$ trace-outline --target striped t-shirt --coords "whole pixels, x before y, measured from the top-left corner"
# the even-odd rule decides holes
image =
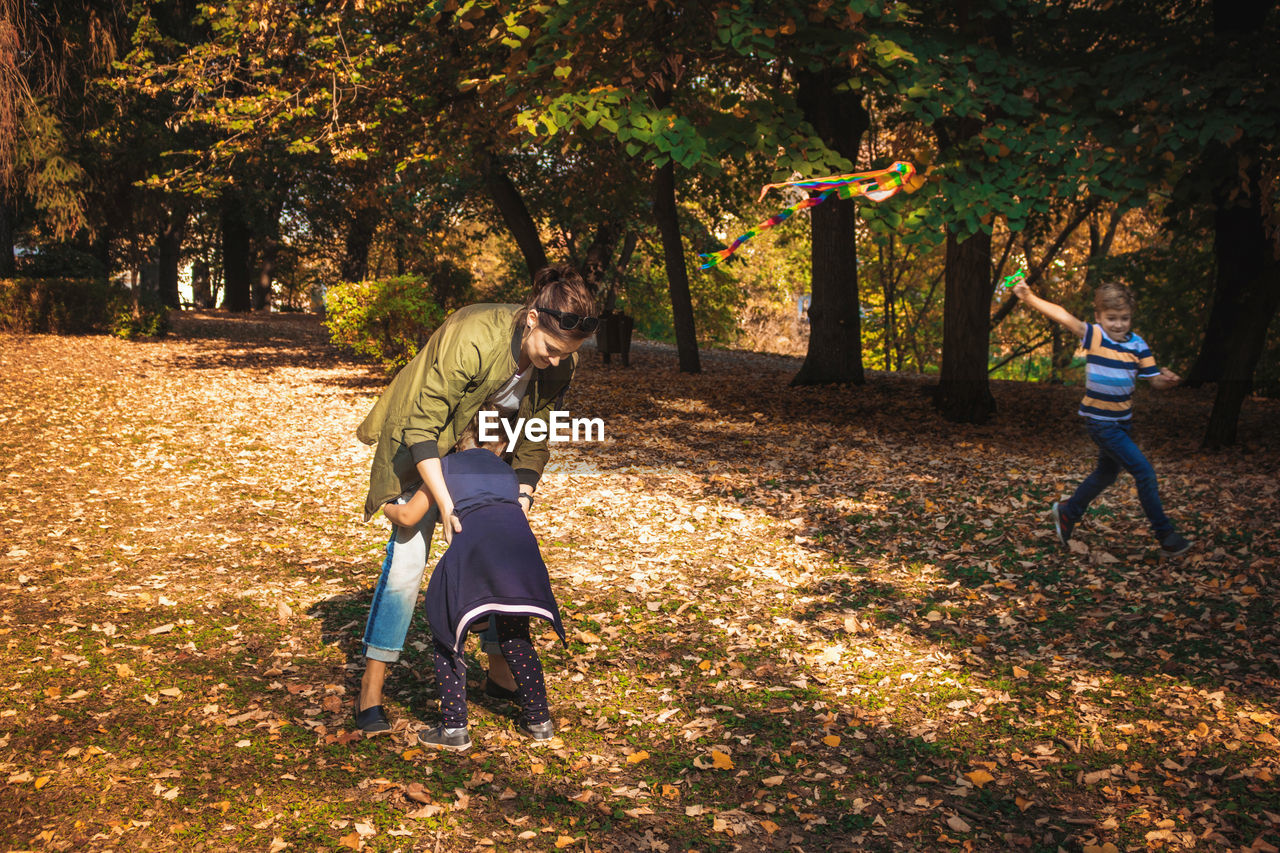
[[[1104,420],[1124,421],[1131,418],[1132,397],[1137,377],[1147,379],[1160,376],[1160,372],[1148,345],[1140,336],[1131,332],[1127,340],[1120,342],[1112,340],[1098,324],[1086,323],[1082,343],[1086,361],[1086,393],[1077,412],[1081,416]]]

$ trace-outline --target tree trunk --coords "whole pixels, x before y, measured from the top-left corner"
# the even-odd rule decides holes
[[[669,161],[655,172],[653,183],[654,201],[654,213],[663,246],[665,268],[668,281],[680,368],[683,373],[700,373],[700,358],[697,345],[696,328],[681,233],[678,218],[673,161]]]
[[[1217,448],[1235,443],[1240,409],[1252,389],[1253,374],[1265,343],[1266,332],[1280,300],[1277,257],[1260,202],[1266,192],[1258,165],[1260,140],[1246,136],[1226,148],[1225,152],[1210,152],[1204,157],[1205,168],[1216,170],[1214,216],[1216,277],[1213,303],[1201,351],[1186,380],[1191,385],[1217,381],[1217,394],[1203,441],[1204,447]],[[1242,48],[1233,40],[1260,32],[1275,0],[1251,0],[1235,3],[1222,1],[1212,3],[1214,34],[1222,40],[1218,48],[1224,53]]]
[[[1249,297],[1248,286],[1259,277],[1269,251],[1263,232],[1265,228],[1255,194],[1251,204],[1230,205],[1223,192],[1214,219],[1215,286],[1212,305],[1200,352],[1188,374],[1186,382],[1191,388],[1217,381],[1223,376],[1228,348],[1242,322],[1249,321],[1244,313]],[[1252,180],[1250,190],[1256,194],[1261,188]]]
[[[185,236],[189,207],[184,199],[177,199],[163,221],[157,240],[158,283],[159,295],[162,304],[170,308],[180,308],[179,279],[179,270],[182,244]]]
[[[856,238],[857,202],[832,196],[811,211],[811,277],[810,332],[806,359],[790,384],[794,386],[833,383],[861,384],[866,380],[863,369]],[[826,145],[852,163],[856,163],[861,139],[870,122],[859,91],[837,91],[838,85],[846,81],[848,74],[830,68],[818,73],[799,72],[797,98],[806,118]]]
[[[243,199],[237,193],[229,193],[223,200],[221,215],[221,231],[224,295],[223,308],[236,312],[247,312],[252,309],[251,264],[251,230],[246,218]]]
[[[1250,300],[1242,320],[1228,347],[1224,362],[1223,374],[1218,382],[1216,397],[1202,444],[1205,448],[1216,449],[1236,443],[1239,415],[1244,401],[1252,391],[1254,371],[1265,346],[1267,331],[1280,303],[1280,266],[1273,257],[1264,274],[1250,289]]]
[[[1220,313],[1215,301],[1215,312],[1233,318],[1225,336],[1216,343],[1212,352],[1218,364],[1217,393],[1202,444],[1207,448],[1221,448],[1235,443],[1239,413],[1244,401],[1252,391],[1254,371],[1264,349],[1267,331],[1280,303],[1280,265],[1268,236],[1256,193],[1249,208],[1253,216],[1233,216],[1240,226],[1234,231],[1219,230],[1215,244],[1220,269],[1230,266],[1233,285],[1229,288],[1220,287],[1217,294],[1222,304]],[[1254,193],[1262,191],[1258,183],[1253,183]],[[1238,213],[1244,208],[1233,208],[1226,213]]]
[[[812,268],[809,342],[805,361],[790,384],[796,386],[835,383],[863,384],[864,374],[861,353],[861,332],[856,267],[857,257],[854,233],[857,215],[855,201],[833,198],[811,209],[811,264]]]
[[[608,277],[609,283],[603,302],[603,312],[609,312],[615,310],[619,291],[619,287],[622,277],[630,262],[638,243],[639,235],[636,230],[629,230],[626,234],[618,261],[613,270],[613,274]]]
[[[352,282],[366,280],[368,273],[369,256],[373,239],[380,221],[380,214],[375,207],[358,208],[352,216],[346,236],[343,259],[339,272],[343,281]]]
[[[537,227],[517,187],[495,157],[487,155],[484,162],[484,178],[487,191],[521,252],[531,275],[549,264]]]
[[[214,303],[211,281],[210,265],[202,258],[194,263],[192,269],[192,295],[194,306],[199,309],[208,309],[214,307]]]
[[[984,423],[995,410],[995,402],[990,392],[988,374],[991,286],[991,235],[981,231],[961,242],[949,228],[946,241],[943,353],[940,381],[935,399],[935,406],[947,420],[964,423]]]
[[[254,310],[269,310],[273,286],[274,273],[280,244],[279,235],[279,219],[282,208],[282,201],[272,201],[267,211],[265,226],[257,254],[258,263],[253,290],[253,302]]]
[[[582,266],[582,271],[585,278],[599,293],[601,286],[607,277],[612,266],[614,252],[623,230],[622,223],[615,221],[605,221],[597,227],[591,243],[586,250]]]
[[[13,211],[10,201],[8,190],[0,185],[0,278],[12,278],[16,272],[15,240],[13,216]]]

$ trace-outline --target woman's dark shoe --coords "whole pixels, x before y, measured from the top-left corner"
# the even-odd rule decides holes
[[[492,680],[486,671],[483,687],[483,691],[485,695],[491,698],[504,701],[513,702],[517,701],[518,695],[516,690],[503,687]]]
[[[382,734],[392,731],[392,727],[385,713],[382,705],[375,705],[360,711],[359,699],[357,695],[353,708],[355,726],[367,736]]]
[[[418,732],[418,741],[425,746],[456,751],[464,751],[472,745],[467,728],[449,729],[441,725],[433,728],[423,729]]]

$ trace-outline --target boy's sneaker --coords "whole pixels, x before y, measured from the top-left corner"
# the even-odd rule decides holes
[[[425,746],[456,751],[464,751],[472,745],[467,728],[451,729],[442,725],[427,729],[423,729],[418,732],[418,741]]]
[[[516,722],[517,730],[536,741],[547,741],[553,738],[555,734],[555,728],[554,723],[551,719],[538,723],[528,723],[522,715]]]
[[[1163,537],[1160,541],[1160,556],[1165,557],[1176,557],[1185,553],[1192,547],[1192,543],[1176,531],[1173,531]]]
[[[1061,503],[1055,501],[1051,507],[1050,513],[1055,525],[1055,529],[1059,540],[1064,547],[1068,546],[1075,524],[1075,522],[1068,518],[1064,512]]]

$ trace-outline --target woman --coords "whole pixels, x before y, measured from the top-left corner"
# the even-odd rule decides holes
[[[425,347],[392,381],[356,433],[363,442],[376,445],[365,506],[366,520],[405,491],[424,483],[436,506],[415,527],[394,527],[364,633],[366,668],[354,709],[357,727],[369,735],[391,730],[381,702],[387,664],[399,659],[417,598],[436,518],[449,518],[442,531],[447,545],[461,528],[442,474],[440,455],[447,453],[487,399],[506,415],[546,422],[569,383],[577,364],[576,351],[598,326],[592,287],[569,265],[554,265],[535,274],[531,296],[524,306],[485,304],[467,306],[452,314],[432,335]],[[527,517],[533,503],[533,495],[549,455],[546,440],[528,441],[523,430],[509,461],[519,480],[519,501]],[[498,650],[495,630],[484,637],[490,665],[484,691],[494,697],[514,699],[516,682]]]

